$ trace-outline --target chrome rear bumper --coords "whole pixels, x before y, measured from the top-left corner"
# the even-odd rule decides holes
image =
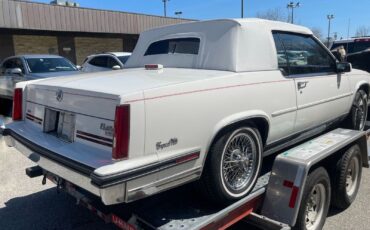
[[[7,145],[10,147],[14,147],[25,156],[29,159],[34,162],[46,171],[47,171],[86,190],[95,195],[100,197],[104,204],[108,205],[120,203],[125,202],[125,183],[120,184],[109,187],[104,188],[100,188],[96,186],[91,183],[91,178],[76,171],[68,168],[45,157],[38,153],[33,151],[17,140],[11,136],[8,135],[4,137]]]
[[[133,201],[144,198],[194,180],[198,179],[201,174],[201,167],[196,165],[196,160],[199,159],[200,151],[198,150],[192,151],[174,158],[159,162],[152,163],[132,170],[124,171],[112,175],[100,176],[93,172],[97,169],[92,169],[57,155],[56,153],[50,152],[35,144],[30,142],[8,129],[5,129],[4,134],[6,144],[11,147],[14,147],[24,155],[38,165],[44,170],[85,190],[101,198],[102,202],[107,205],[132,202]]]

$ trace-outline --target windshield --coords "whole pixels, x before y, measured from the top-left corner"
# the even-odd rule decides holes
[[[129,56],[121,56],[117,58],[123,63],[121,64],[125,64],[129,58],[131,56],[127,55]]]
[[[77,69],[74,65],[64,58],[29,58],[27,59],[26,60],[28,65],[30,69],[30,72],[35,73],[47,73],[54,72],[73,71],[77,71]]]

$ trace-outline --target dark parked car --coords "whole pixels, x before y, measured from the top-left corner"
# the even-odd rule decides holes
[[[330,49],[332,50],[333,54],[337,56],[339,58],[337,50],[342,47],[343,47],[347,54],[346,59],[349,62],[353,64],[351,65],[355,68],[363,70],[370,72],[370,37],[364,37],[360,38],[356,38],[345,40],[335,41],[331,47]]]

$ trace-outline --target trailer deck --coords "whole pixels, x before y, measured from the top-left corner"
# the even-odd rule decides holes
[[[285,205],[281,210],[288,209],[290,188],[284,188],[283,183],[279,183],[280,179],[275,176],[285,175],[275,168],[285,167],[287,159],[290,163],[290,171],[303,167],[308,172],[309,168],[316,162],[320,162],[324,155],[330,155],[356,141],[369,155],[365,158],[370,159],[370,155],[367,150],[366,141],[367,136],[365,132],[337,129],[307,142],[277,156],[281,156],[278,161],[274,157],[270,159],[271,164],[267,164],[263,169],[263,174],[259,179],[252,192],[246,197],[226,207],[217,207],[203,200],[193,184],[186,185],[133,203],[110,206],[105,206],[95,197],[67,181],[61,181],[54,175],[47,173],[46,177],[58,185],[58,187],[76,198],[79,204],[84,206],[95,213],[106,222],[111,223],[124,230],[149,229],[171,230],[176,229],[226,229],[242,219],[269,229],[279,229],[288,230],[295,221],[300,201],[297,201],[298,205],[287,212],[277,214],[276,210]],[[293,151],[298,151],[306,145],[311,149],[302,158]],[[299,187],[299,192],[303,191],[304,187],[305,175],[294,175],[294,177],[301,177],[300,184],[293,183]],[[266,207],[270,210],[271,205],[275,205],[274,212],[265,212]],[[267,204],[267,201],[281,199],[281,201]],[[284,193],[284,199],[276,197]],[[321,146],[318,146],[315,140],[320,141]],[[342,138],[335,141],[329,138]],[[313,148],[312,143],[318,148]],[[368,161],[363,164],[368,166]],[[274,178],[271,186],[271,178]],[[299,199],[299,193],[295,196]],[[298,158],[292,161],[294,157]]]

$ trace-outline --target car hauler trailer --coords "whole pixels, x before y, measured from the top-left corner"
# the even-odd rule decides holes
[[[246,197],[235,203],[223,208],[217,208],[198,198],[192,197],[188,190],[181,188],[170,191],[142,200],[132,203],[114,206],[105,206],[91,196],[76,185],[45,171],[38,166],[27,168],[26,172],[28,176],[33,177],[44,175],[43,184],[48,178],[57,185],[57,189],[65,191],[77,199],[77,203],[84,206],[99,216],[107,223],[111,223],[124,230],[147,229],[225,229],[242,220],[265,229],[289,229],[293,227],[300,229],[321,229],[325,221],[330,204],[341,209],[348,207],[355,200],[361,179],[362,167],[369,167],[369,157],[367,147],[367,133],[363,131],[357,131],[345,129],[336,129],[285,151],[272,160],[272,166],[259,179],[252,192]]]

